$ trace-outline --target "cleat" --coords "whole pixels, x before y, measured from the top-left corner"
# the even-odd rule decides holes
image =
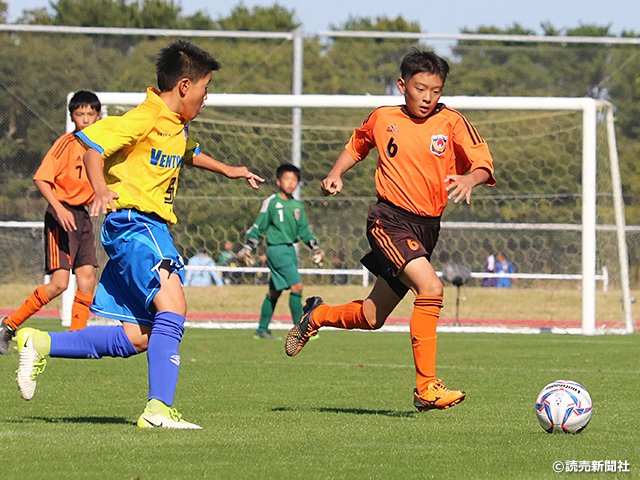
[[[35,393],[36,385],[35,377],[44,371],[46,366],[47,361],[44,355],[40,354],[37,350],[34,337],[39,331],[32,328],[23,328],[18,331],[16,338],[18,345],[18,350],[20,355],[19,366],[16,379],[22,398],[28,401],[32,399]]]
[[[320,297],[316,296],[307,299],[303,311],[303,315],[300,321],[290,329],[285,338],[285,350],[287,355],[292,357],[299,353],[300,351],[309,340],[318,333],[318,329],[312,327],[310,321],[312,313],[316,308],[324,303]]]
[[[440,379],[435,379],[435,381],[429,383],[426,392],[421,395],[418,394],[417,389],[414,389],[414,406],[420,411],[425,411],[433,409],[447,409],[465,400],[466,392],[461,390],[450,390],[443,385]]]
[[[272,334],[270,330],[269,330],[265,332],[254,332],[253,337],[253,338],[257,340],[262,339],[281,340],[281,337],[278,337]]]
[[[9,343],[11,339],[15,336],[16,332],[11,325],[5,323],[3,318],[0,322],[1,323],[0,330],[0,355],[4,355],[8,354],[9,348]]]
[[[158,427],[170,429],[203,429],[199,426],[182,420],[182,415],[174,408],[169,407],[161,403],[157,408],[160,408],[160,412],[152,412],[148,405],[145,409],[143,413],[139,418],[137,422],[138,427],[143,428],[151,428]]]

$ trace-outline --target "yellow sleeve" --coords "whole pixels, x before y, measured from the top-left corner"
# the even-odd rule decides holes
[[[152,129],[156,116],[147,111],[148,109],[141,105],[128,112],[122,116],[114,116],[105,118],[85,128],[81,131],[76,133],[77,138],[89,148],[95,149],[105,158],[109,157],[121,149],[133,146],[146,137]]]

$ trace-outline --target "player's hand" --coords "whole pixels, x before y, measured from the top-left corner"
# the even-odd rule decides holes
[[[110,212],[116,212],[115,204],[113,200],[118,199],[119,195],[115,192],[107,188],[95,193],[95,197],[93,202],[90,208],[90,217],[98,217],[101,213],[105,215]]]
[[[251,246],[245,245],[236,255],[239,261],[243,263],[244,265],[249,267],[254,266],[256,262],[251,253],[252,251]]]
[[[457,203],[464,198],[466,198],[466,203],[470,204],[471,193],[473,188],[476,184],[472,178],[468,175],[447,175],[444,180],[444,183],[448,183],[446,190],[448,193],[448,199],[454,199],[454,203]]]
[[[313,263],[321,267],[323,266],[324,254],[324,252],[319,248],[313,250]]]
[[[65,231],[66,232],[76,231],[77,227],[72,213],[62,206],[59,210],[56,210],[56,213],[58,221]]]
[[[321,189],[323,196],[336,195],[341,192],[343,186],[343,182],[340,176],[328,176],[321,182]]]
[[[258,183],[264,183],[265,181],[264,179],[248,170],[246,167],[233,167],[229,172],[227,176],[230,178],[246,178],[251,187],[255,189],[259,189]]]

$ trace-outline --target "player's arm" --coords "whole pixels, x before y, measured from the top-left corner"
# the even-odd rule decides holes
[[[334,166],[325,179],[321,182],[321,191],[324,196],[333,195],[340,193],[343,187],[342,175],[354,166],[357,162],[345,148],[338,158]]]
[[[480,184],[496,185],[493,175],[493,160],[485,141],[474,127],[465,118],[459,118],[453,127],[453,137],[452,142],[456,158],[455,163],[456,174],[447,175],[444,180],[447,185],[448,198],[457,203],[464,198],[469,205],[471,192],[474,187]]]
[[[268,208],[272,197],[268,197],[263,203],[260,212],[258,216],[252,225],[245,233],[245,243],[236,256],[241,261],[250,267],[256,263],[252,256],[252,253],[258,249],[259,242],[268,226],[270,220]]]
[[[106,183],[103,172],[103,164],[102,155],[96,150],[92,148],[88,148],[83,158],[88,179],[94,189],[95,197],[90,209],[90,217],[96,217],[101,213],[107,215],[109,206],[111,212],[115,212],[116,210],[113,200],[118,199],[119,195],[115,192],[109,189]]]
[[[446,190],[448,193],[448,199],[454,199],[454,203],[457,203],[464,198],[466,198],[466,203],[469,204],[472,190],[475,186],[486,183],[491,177],[490,172],[484,168],[478,168],[470,173],[463,175],[447,175],[444,180],[444,183],[448,183]]]
[[[298,237],[312,250],[314,258],[314,263],[321,266],[324,259],[324,254],[317,240],[310,231],[309,223],[303,208],[301,208],[301,214],[297,224],[298,226]]]
[[[36,186],[42,195],[54,209],[58,218],[60,224],[66,232],[74,231],[77,230],[73,214],[65,208],[62,204],[55,196],[50,183],[43,180],[35,179],[34,182]]]
[[[208,170],[213,172],[222,174],[232,179],[239,178],[246,178],[248,182],[254,189],[258,189],[258,183],[263,183],[265,180],[259,176],[253,173],[246,167],[235,167],[216,160],[203,153],[199,153],[193,156],[189,163],[190,165]]]

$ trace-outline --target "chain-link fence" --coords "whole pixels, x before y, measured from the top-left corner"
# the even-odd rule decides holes
[[[453,69],[445,88],[446,95],[503,96],[590,96],[611,101],[616,107],[616,125],[628,224],[639,224],[637,159],[640,154],[640,81],[640,45],[610,45],[598,43],[564,44],[481,39],[333,38],[326,32],[303,39],[303,94],[394,94],[400,58],[414,45],[434,49],[449,60]],[[0,33],[0,148],[0,221],[41,221],[46,204],[30,180],[45,153],[64,129],[66,94],[76,90],[136,92],[155,84],[154,61],[157,51],[176,37],[7,31]],[[582,126],[580,113],[559,111],[464,111],[487,141],[495,158],[497,187],[476,189],[471,206],[452,205],[445,211],[445,222],[580,223]],[[257,193],[241,183],[195,169],[183,168],[175,208],[180,222],[171,230],[181,253],[188,258],[204,245],[216,257],[228,241],[237,249],[259,209],[260,201],[275,190],[274,172],[279,164],[292,160],[292,111],[284,108],[207,108],[191,127],[206,153],[233,165],[244,164],[269,180]],[[376,153],[345,175],[345,188],[340,198],[319,197],[319,182],[333,165],[354,127],[360,124],[370,109],[304,109],[302,117],[302,196],[312,228],[332,260],[348,268],[359,268],[359,260],[368,248],[364,234],[367,207],[375,200],[373,176]],[[452,261],[482,272],[486,253],[502,251],[520,272],[580,273],[580,232],[570,231],[465,230],[444,227],[433,261],[439,270]],[[295,70],[293,34],[274,38],[191,38],[220,59],[223,67],[214,77],[210,92],[290,94]],[[0,251],[5,263],[0,282],[38,281],[41,277],[41,231],[36,228],[0,228]],[[598,131],[598,223],[613,224],[613,209],[604,123]],[[613,282],[618,277],[615,233],[598,232],[598,268],[608,267]],[[639,283],[638,258],[640,238],[634,231],[628,238],[633,287]],[[311,259],[303,247],[300,265],[311,266]],[[126,107],[109,106],[109,115],[122,114]],[[534,280],[520,285],[538,285]]]

